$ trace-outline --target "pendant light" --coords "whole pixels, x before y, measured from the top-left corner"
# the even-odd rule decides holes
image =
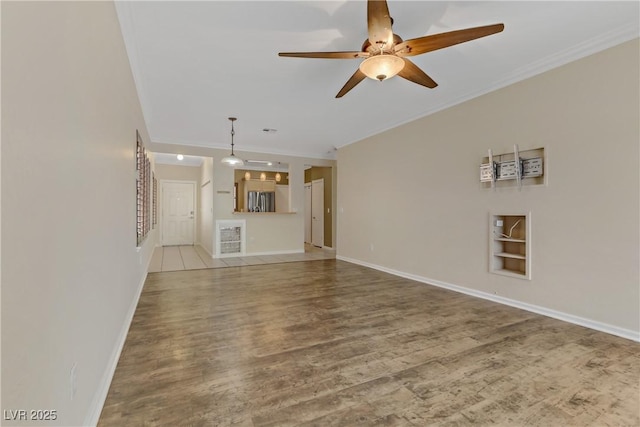
[[[234,137],[235,133],[234,128],[234,122],[238,118],[232,117],[227,118],[231,121],[231,152],[230,156],[224,157],[221,161],[221,163],[225,164],[232,167],[240,166],[244,166],[244,161],[238,157],[235,156],[234,151]]]

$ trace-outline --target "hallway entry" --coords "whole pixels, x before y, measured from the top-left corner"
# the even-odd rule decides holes
[[[305,184],[305,238],[304,242],[320,248],[324,247],[324,195],[324,179],[317,179]]]
[[[311,205],[311,242],[314,246],[322,248],[324,245],[324,180],[322,179],[312,180],[311,195],[312,200]]]

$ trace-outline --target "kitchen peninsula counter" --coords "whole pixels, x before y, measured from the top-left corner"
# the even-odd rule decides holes
[[[304,252],[303,238],[304,226],[304,217],[299,210],[298,212],[232,212],[232,216],[225,218],[245,223],[246,249],[245,253],[248,255],[274,255],[288,253],[295,253]]]

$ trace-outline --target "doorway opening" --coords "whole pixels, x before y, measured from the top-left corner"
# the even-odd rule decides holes
[[[153,157],[155,169],[155,174],[159,184],[158,193],[159,197],[158,222],[159,226],[157,246],[180,245],[184,241],[188,245],[193,245],[197,250],[199,245],[210,258],[215,250],[214,236],[213,209],[213,158],[204,156],[182,154],[153,152]],[[163,182],[189,183],[193,185],[193,206],[187,209],[182,206],[166,206],[162,185]],[[184,218],[191,221],[191,228],[188,220],[179,225],[174,222],[165,224],[165,212],[170,213],[172,208],[184,210],[183,214],[193,218]],[[180,200],[181,205],[190,201]],[[178,218],[171,218],[172,221]],[[175,199],[173,203],[178,203]]]
[[[332,186],[332,177],[333,171],[331,167],[318,167],[309,165],[305,170],[304,176],[305,180],[304,188],[305,194],[305,206],[304,210],[305,216],[305,234],[304,239],[305,243],[322,248],[333,248],[333,230],[332,205],[333,201]]]

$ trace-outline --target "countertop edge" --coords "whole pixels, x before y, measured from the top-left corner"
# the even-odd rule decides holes
[[[233,215],[286,215],[297,214],[297,212],[232,212]]]

